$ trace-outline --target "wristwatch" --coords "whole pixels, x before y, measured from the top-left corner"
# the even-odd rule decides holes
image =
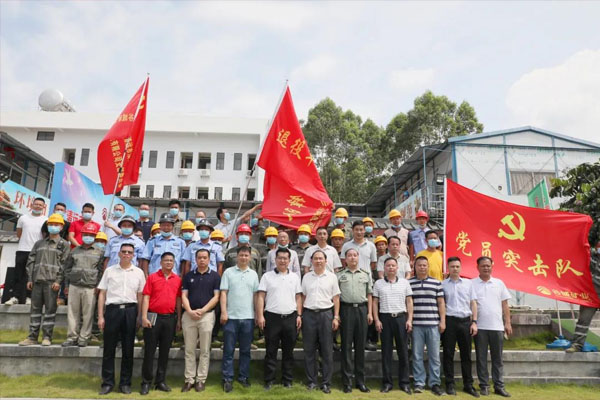
[[[477,324],[477,320],[472,320],[472,324],[473,323]]]
[[[340,317],[338,316],[334,316],[334,320],[335,319],[339,321],[340,319]]]

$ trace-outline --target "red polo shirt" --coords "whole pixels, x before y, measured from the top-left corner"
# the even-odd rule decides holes
[[[167,279],[161,270],[158,271],[148,276],[145,286],[143,290],[143,295],[149,296],[149,311],[160,314],[171,314],[175,312],[176,303],[176,299],[181,296],[181,278],[173,272],[172,272]]]
[[[74,239],[80,244],[82,244],[82,236],[81,231],[84,225],[88,223],[93,224],[91,225],[97,226],[96,227],[99,232],[101,228],[100,224],[99,224],[94,221],[86,221],[82,219],[81,219],[71,222],[69,229],[69,232],[73,232],[74,234]],[[71,245],[71,248],[74,248],[76,246]]]

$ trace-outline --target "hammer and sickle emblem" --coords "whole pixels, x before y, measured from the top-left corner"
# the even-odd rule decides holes
[[[515,212],[514,213],[519,220],[519,224],[518,228],[513,221],[514,215],[507,215],[502,218],[501,221],[502,224],[507,226],[511,231],[511,233],[506,233],[501,227],[498,232],[498,237],[500,238],[504,237],[510,240],[519,240],[524,241],[525,239],[524,235],[526,226],[523,217],[519,213]]]

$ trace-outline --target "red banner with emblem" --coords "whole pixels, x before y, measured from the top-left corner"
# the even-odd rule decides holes
[[[266,171],[263,188],[264,199],[261,214],[265,218],[283,225],[296,228],[303,224],[308,224],[314,233],[317,227],[327,225],[330,219],[333,203],[323,185],[300,126],[294,108],[290,91],[287,87],[266,139],[259,159],[257,164]]]
[[[459,256],[462,261],[462,275],[469,278],[478,276],[476,259],[481,256],[488,256],[494,260],[492,275],[503,280],[508,288],[566,302],[599,308],[600,302],[594,288],[589,267],[590,259],[590,247],[588,241],[588,233],[593,221],[588,215],[527,207],[495,199],[466,188],[447,179],[446,203],[445,240],[444,248],[446,257]]]
[[[138,179],[145,131],[146,115],[146,105],[149,79],[148,77],[118,117],[114,124],[100,143],[97,153],[97,157],[99,174],[104,194],[112,194],[121,190],[124,186],[137,183]],[[118,168],[123,167],[120,174]],[[117,184],[117,175],[119,180]]]

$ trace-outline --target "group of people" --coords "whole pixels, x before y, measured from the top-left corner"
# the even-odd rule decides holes
[[[119,212],[117,205],[103,227],[93,221],[94,205],[87,203],[82,207],[82,219],[68,223],[65,204],[57,203],[47,221],[40,217],[44,199],[34,200],[31,214],[19,218],[17,235],[25,244],[17,253],[15,276],[27,282],[22,291],[15,283],[8,290],[21,302],[27,289],[31,291],[31,315],[29,335],[20,345],[36,345],[42,328],[42,345],[51,345],[58,293],[62,284],[68,299],[68,338],[61,346],[86,346],[90,340],[94,318],[104,334],[101,395],[115,390],[115,353],[119,341],[123,352],[118,390],[130,394],[134,344],[139,327],[143,327],[144,349],[141,394],[148,394],[150,390],[172,391],[165,381],[169,351],[177,330],[183,330],[185,353],[185,381],[181,392],[204,390],[209,368],[211,347],[220,328],[223,332],[222,382],[225,393],[234,389],[234,349],[239,347],[239,368],[236,380],[244,387],[250,386],[250,358],[256,326],[265,337],[264,388],[268,391],[277,381],[277,351],[282,349],[281,382],[285,388],[293,385],[294,348],[301,334],[307,389],[331,393],[334,351],[339,331],[343,392],[369,392],[365,379],[365,350],[375,350],[381,340],[382,392],[393,390],[393,351],[398,355],[398,382],[400,391],[422,393],[427,385],[435,395],[456,394],[453,363],[456,343],[460,353],[463,390],[476,397],[490,393],[487,359],[490,350],[494,392],[509,398],[503,382],[502,349],[504,334],[512,334],[508,301],[511,297],[502,280],[492,277],[493,259],[481,256],[477,261],[478,278],[462,279],[460,258],[448,258],[446,279],[442,271],[443,257],[438,233],[428,228],[426,212],[417,214],[418,229],[409,231],[402,226],[400,213],[394,209],[389,215],[391,227],[380,236],[374,236],[375,222],[369,217],[353,222],[351,232],[346,232],[347,211],[342,208],[336,210],[333,229],[319,227],[314,234],[307,224],[296,229],[297,243],[292,245],[288,232],[264,225],[256,206],[235,220],[225,208],[217,210],[218,225],[213,226],[199,210],[192,222],[179,219],[180,203],[174,199],[156,224],[150,220],[149,205],[141,204],[139,221]],[[479,390],[475,390],[471,364],[471,345],[474,340]],[[412,360],[413,389],[409,380],[409,346]],[[152,364],[158,347],[157,370]],[[446,390],[441,387],[442,364]],[[427,347],[428,369],[423,363]],[[440,341],[443,348],[443,359],[440,363]]]

